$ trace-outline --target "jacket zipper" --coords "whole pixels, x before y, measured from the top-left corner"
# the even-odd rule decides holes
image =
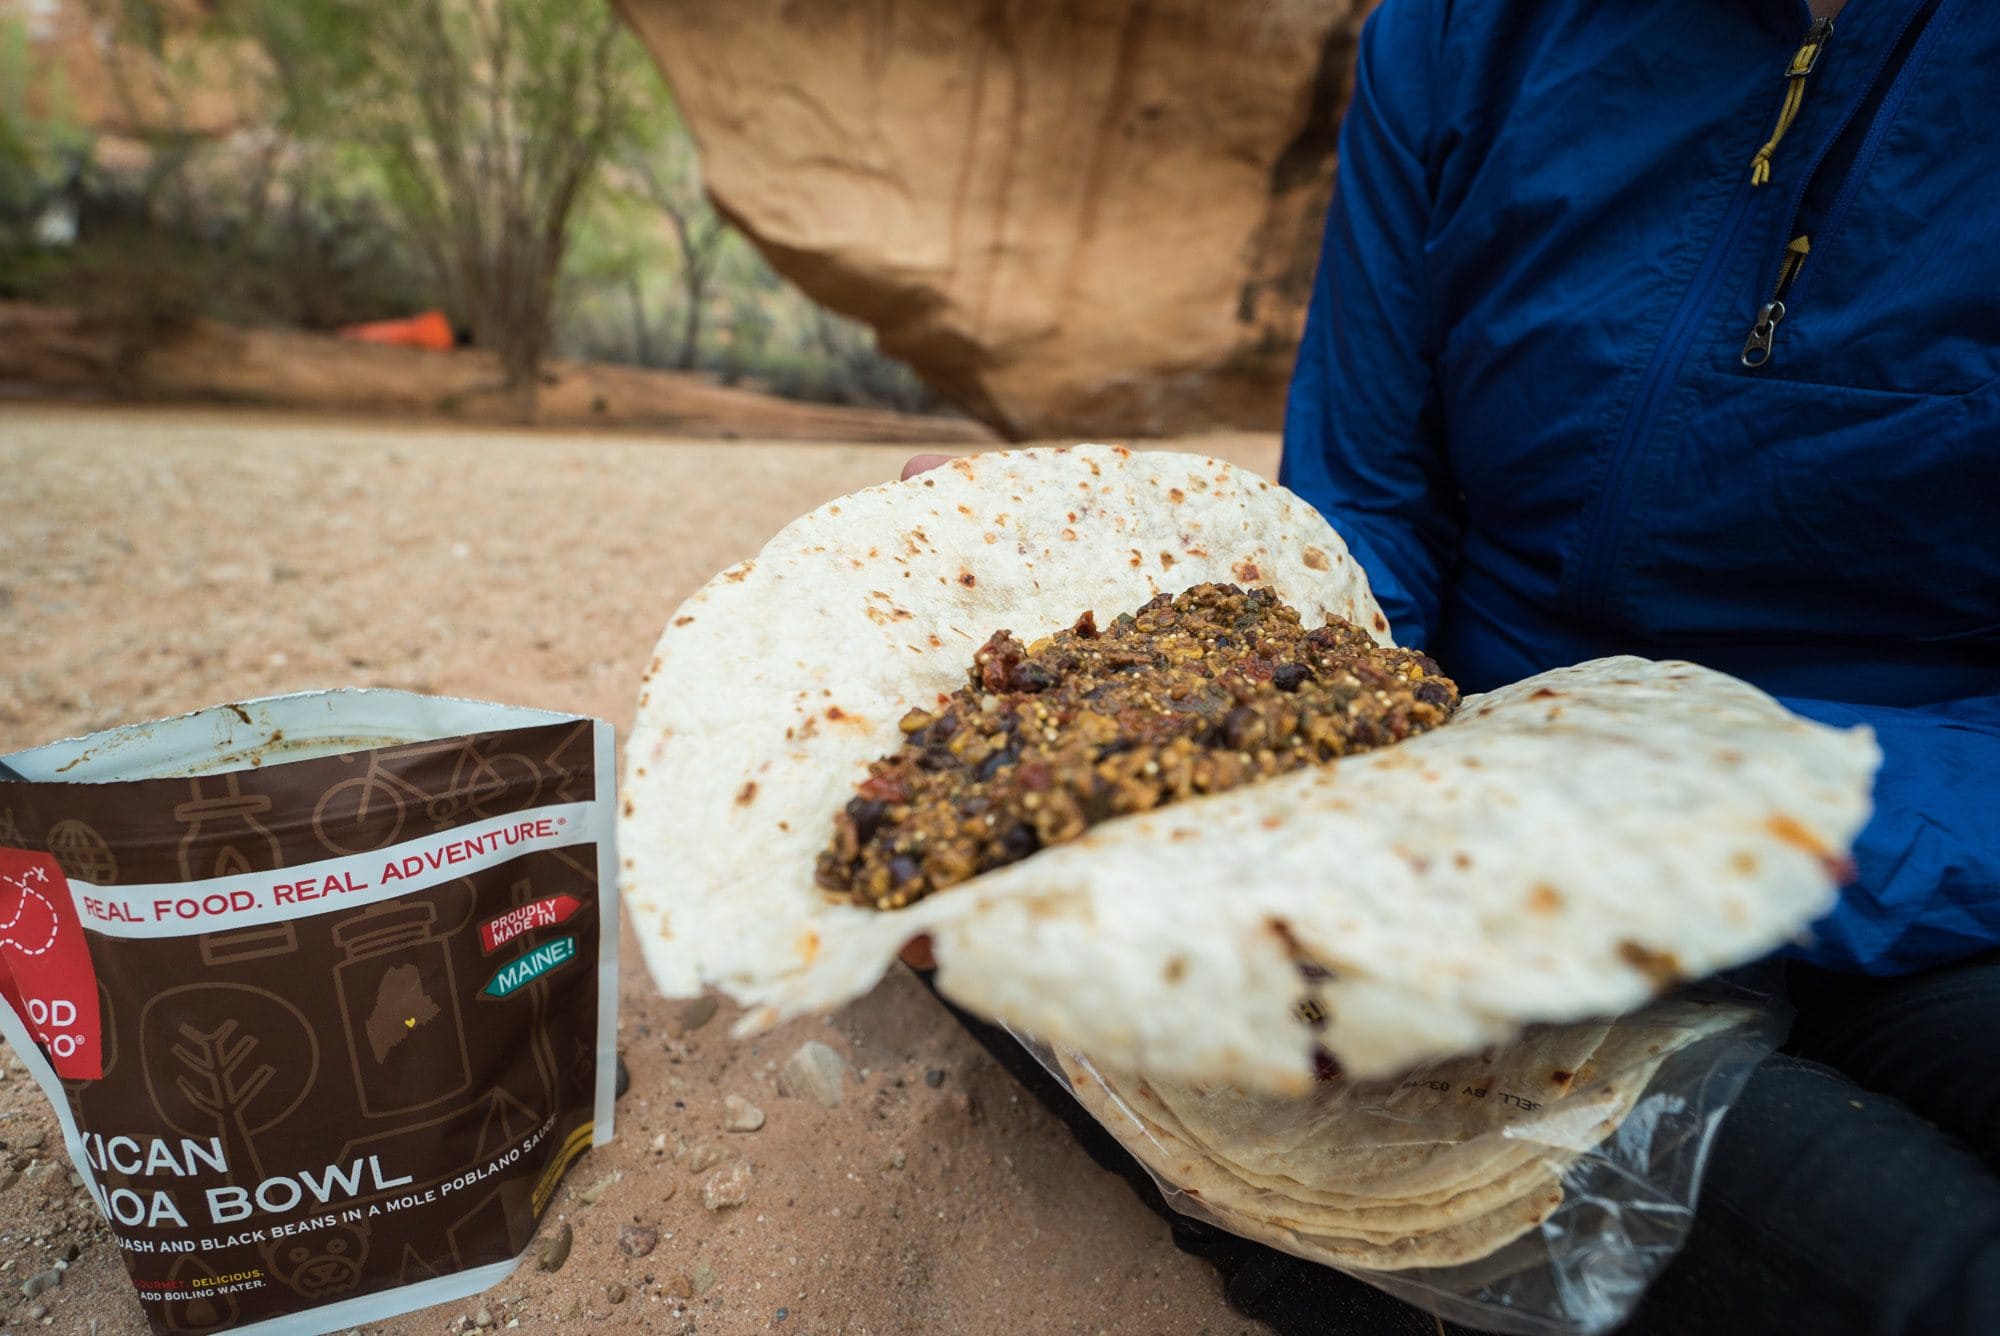
[[[1745,368],[1755,369],[1770,362],[1778,326],[1796,305],[1804,290],[1796,286],[1810,247],[1810,235],[1800,230],[1805,195],[1876,83],[1881,79],[1914,26],[1928,13],[1933,20],[1946,5],[1944,0],[1934,4],[1917,4],[1906,15],[1863,85],[1863,96],[1854,100],[1800,177],[1791,200],[1787,233],[1795,233],[1776,258],[1777,275],[1770,298],[1758,309],[1738,359]],[[1927,30],[1908,52],[1892,86],[1882,99],[1864,143],[1855,151],[1852,168],[1816,231],[1822,235],[1841,216],[1851,195],[1855,173],[1866,166],[1900,102],[1902,74],[1915,66],[1934,29]],[[1814,32],[1827,23],[1821,42],[1831,31],[1830,20],[1813,24]]]
[[[1832,17],[1821,17],[1811,24],[1800,47],[1796,50],[1786,70],[1786,90],[1773,133],[1752,158],[1751,185],[1760,187],[1770,182],[1772,157],[1798,115],[1808,78],[1815,68],[1834,30]],[[1788,244],[1770,300],[1761,307],[1739,355],[1743,366],[1755,368],[1769,359],[1776,330],[1786,313],[1784,297],[1810,249],[1809,237],[1801,233]]]

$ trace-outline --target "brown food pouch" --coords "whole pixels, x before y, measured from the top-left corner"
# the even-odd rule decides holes
[[[617,944],[611,726],[588,718],[380,689],[272,697],[67,741],[4,758],[19,779],[0,779],[0,1030],[54,1103],[74,1166],[108,1220],[154,1332],[325,1332],[474,1294],[506,1277],[528,1245],[566,1167],[612,1133]]]

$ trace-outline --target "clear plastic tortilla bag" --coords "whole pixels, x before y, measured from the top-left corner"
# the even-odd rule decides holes
[[[1615,1021],[1536,1028],[1513,1045],[1423,1066],[1391,1081],[1353,1083],[1331,1076],[1302,1098],[1256,1098],[1230,1088],[1177,1085],[1105,1069],[1016,1032],[1015,1037],[1145,1166],[1174,1210],[1351,1275],[1438,1316],[1483,1330],[1532,1336],[1591,1336],[1618,1327],[1686,1239],[1710,1144],[1754,1067],[1775,1049],[1789,1024],[1789,1012],[1760,974],[1708,982]]]

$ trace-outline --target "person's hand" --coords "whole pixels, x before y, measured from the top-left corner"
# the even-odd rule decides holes
[[[952,457],[941,454],[919,454],[910,458],[903,466],[900,476],[900,480],[908,480],[920,474],[948,463]]]

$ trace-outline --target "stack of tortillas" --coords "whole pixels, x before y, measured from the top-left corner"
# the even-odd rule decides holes
[[[1487,1257],[1548,1219],[1565,1201],[1564,1173],[1614,1134],[1669,1056],[1752,1018],[1743,1007],[1668,1001],[1614,1022],[1541,1027],[1501,1050],[1428,1065],[1394,1081],[1358,1084],[1335,1078],[1305,1096],[1262,1096],[1228,1084],[1193,1085],[1109,1071],[1068,1055],[1055,1055],[1078,1100],[1164,1183],[1181,1192],[1219,1225],[1295,1254],[1345,1268],[1382,1271],[1454,1266]]]

